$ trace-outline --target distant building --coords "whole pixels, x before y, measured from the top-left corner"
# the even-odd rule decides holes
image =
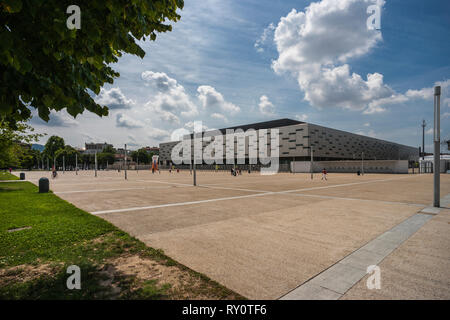
[[[107,146],[113,147],[113,145],[111,144],[107,144],[106,142],[104,143],[85,143],[85,149],[83,153],[86,154],[93,154],[102,152]]]
[[[150,147],[148,146],[144,148],[148,154],[153,153],[154,155],[158,155],[159,153],[159,147]]]
[[[125,155],[125,149],[123,148],[118,148],[115,154],[115,162],[118,163],[124,163]],[[127,150],[127,158],[126,156],[127,163],[131,163],[132,159],[132,158],[130,155],[132,151],[131,150]]]
[[[253,129],[257,131],[265,129],[279,129],[279,154],[280,164],[289,165],[291,161],[310,161],[311,155],[317,161],[354,160],[358,159],[373,160],[406,160],[413,161],[419,159],[419,149],[417,148],[379,139],[334,129],[299,121],[290,119],[280,119],[269,121],[219,129],[223,135],[228,130],[244,130]],[[249,164],[249,151],[257,151],[259,147],[259,140],[251,143],[247,137],[244,141],[235,141],[229,146],[225,140],[223,144],[224,157],[228,148],[232,154],[234,148],[234,158],[244,164]],[[169,165],[172,161],[171,157],[174,146],[178,144],[178,140],[160,144],[160,154],[159,162],[163,165]],[[210,142],[203,141],[202,145],[204,149]],[[270,139],[266,145],[271,146]],[[241,159],[238,151],[242,151]],[[227,163],[225,158],[222,163]]]

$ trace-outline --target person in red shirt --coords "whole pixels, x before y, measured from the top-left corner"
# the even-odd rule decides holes
[[[322,180],[327,180],[327,172],[325,168],[322,170]]]

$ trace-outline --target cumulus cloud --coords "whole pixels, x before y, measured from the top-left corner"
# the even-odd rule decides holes
[[[254,45],[255,49],[259,52],[264,52],[264,47],[270,38],[272,38],[275,29],[275,25],[272,23],[270,23],[263,31],[263,32],[260,37],[256,40]]]
[[[180,117],[191,117],[198,114],[197,106],[193,103],[182,85],[178,84],[176,80],[168,76],[165,73],[146,71],[141,74],[142,79],[159,90],[155,97],[145,104],[145,109],[150,112],[156,117],[164,121],[177,124],[180,123]]]
[[[125,95],[121,92],[120,88],[112,88],[108,90],[102,88],[99,94],[95,99],[96,103],[101,104],[99,105],[104,105],[111,109],[124,109],[131,108],[135,103],[132,99],[127,99]]]
[[[219,92],[213,87],[207,85],[203,85],[198,87],[197,91],[199,95],[197,95],[203,109],[212,112],[222,111],[231,114],[235,114],[239,112],[240,108],[232,103],[226,101],[221,93]]]
[[[299,121],[306,121],[308,119],[308,115],[304,114],[298,114],[294,117]]]
[[[259,110],[263,115],[268,116],[273,116],[275,113],[275,108],[266,95],[262,95],[260,98],[260,101],[258,105],[259,109]]]
[[[294,9],[286,16],[281,18],[275,30],[274,39],[279,56],[272,64],[274,71],[279,74],[287,72],[295,76],[307,102],[318,108],[339,107],[346,109],[362,111],[366,114],[373,114],[383,112],[387,109],[383,106],[403,103],[415,99],[430,99],[434,93],[431,87],[418,90],[409,90],[404,94],[396,92],[384,82],[382,74],[375,72],[362,76],[351,71],[348,62],[352,59],[366,55],[382,41],[381,31],[368,29],[366,23],[368,16],[366,12],[368,6],[374,4],[375,0],[323,0],[309,4],[304,11],[298,11]],[[382,7],[386,1],[379,0],[378,4]],[[444,104],[450,103],[444,99]]]
[[[211,114],[211,117],[215,119],[221,120],[225,122],[228,122],[228,119],[223,114],[219,113],[215,113]]]
[[[148,131],[148,136],[151,138],[159,140],[166,138],[168,138],[170,135],[171,134],[167,131],[162,129],[151,127]]]
[[[200,121],[194,122],[195,121],[190,121],[186,123],[185,123],[184,127],[189,129],[192,133],[194,130],[194,128],[196,124],[201,124],[201,130],[204,131],[205,131],[211,128],[209,128]]]
[[[49,118],[50,118],[48,122],[46,122],[40,118],[39,117],[37,111],[38,110],[33,110],[32,113],[32,117],[30,121],[31,124],[40,125],[44,125],[50,127],[71,127],[78,126],[79,122],[76,120],[64,110],[62,110],[58,112],[52,111],[50,114]]]
[[[346,63],[349,59],[362,56],[368,53],[382,38],[381,32],[377,30],[369,30],[366,25],[367,16],[366,12],[368,5],[373,4],[371,0],[324,0],[310,4],[304,11],[297,12],[294,8],[286,17],[282,17],[276,28],[274,38],[279,55],[278,59],[274,61],[272,66],[276,73],[290,72],[296,76],[301,89],[305,94],[305,99],[314,106],[322,108],[335,106],[355,110],[363,110],[373,101],[390,97],[395,94],[393,90],[383,82],[383,75],[378,73],[368,74],[366,78],[350,71],[350,67]],[[371,109],[379,111],[381,105],[374,105]]]
[[[361,135],[368,136],[373,138],[377,137],[377,136],[374,130],[365,131],[363,130],[358,130],[354,133]]]
[[[123,113],[118,113],[116,116],[116,125],[117,127],[132,128],[142,128],[144,125],[141,121],[134,119],[127,115]]]

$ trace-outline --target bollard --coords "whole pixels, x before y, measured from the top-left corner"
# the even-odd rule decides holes
[[[39,179],[39,193],[48,193],[49,189],[49,182],[48,178],[43,177]]]
[[[21,172],[23,173],[20,173],[20,180],[25,180],[25,173]]]

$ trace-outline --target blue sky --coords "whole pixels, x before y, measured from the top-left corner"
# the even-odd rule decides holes
[[[421,145],[421,121],[425,118],[431,129],[433,114],[432,87],[438,82],[444,87],[441,108],[442,138],[450,138],[450,99],[446,100],[450,85],[450,1],[400,1],[386,0],[382,5],[380,30],[368,30],[365,22],[369,15],[364,11],[375,0],[260,1],[191,1],[187,0],[179,22],[173,24],[173,32],[158,35],[156,42],[141,42],[146,54],[144,60],[127,54],[113,67],[122,74],[113,85],[105,86],[97,100],[110,106],[110,117],[101,119],[87,112],[73,121],[64,113],[54,114],[48,125],[35,118],[31,121],[38,131],[63,136],[68,144],[82,147],[86,141],[110,142],[118,147],[126,143],[134,147],[152,145],[169,140],[173,131],[180,128],[191,129],[192,121],[201,120],[208,129],[281,118],[296,118],[317,124],[414,146]],[[427,133],[427,149],[431,151],[432,135]]]

